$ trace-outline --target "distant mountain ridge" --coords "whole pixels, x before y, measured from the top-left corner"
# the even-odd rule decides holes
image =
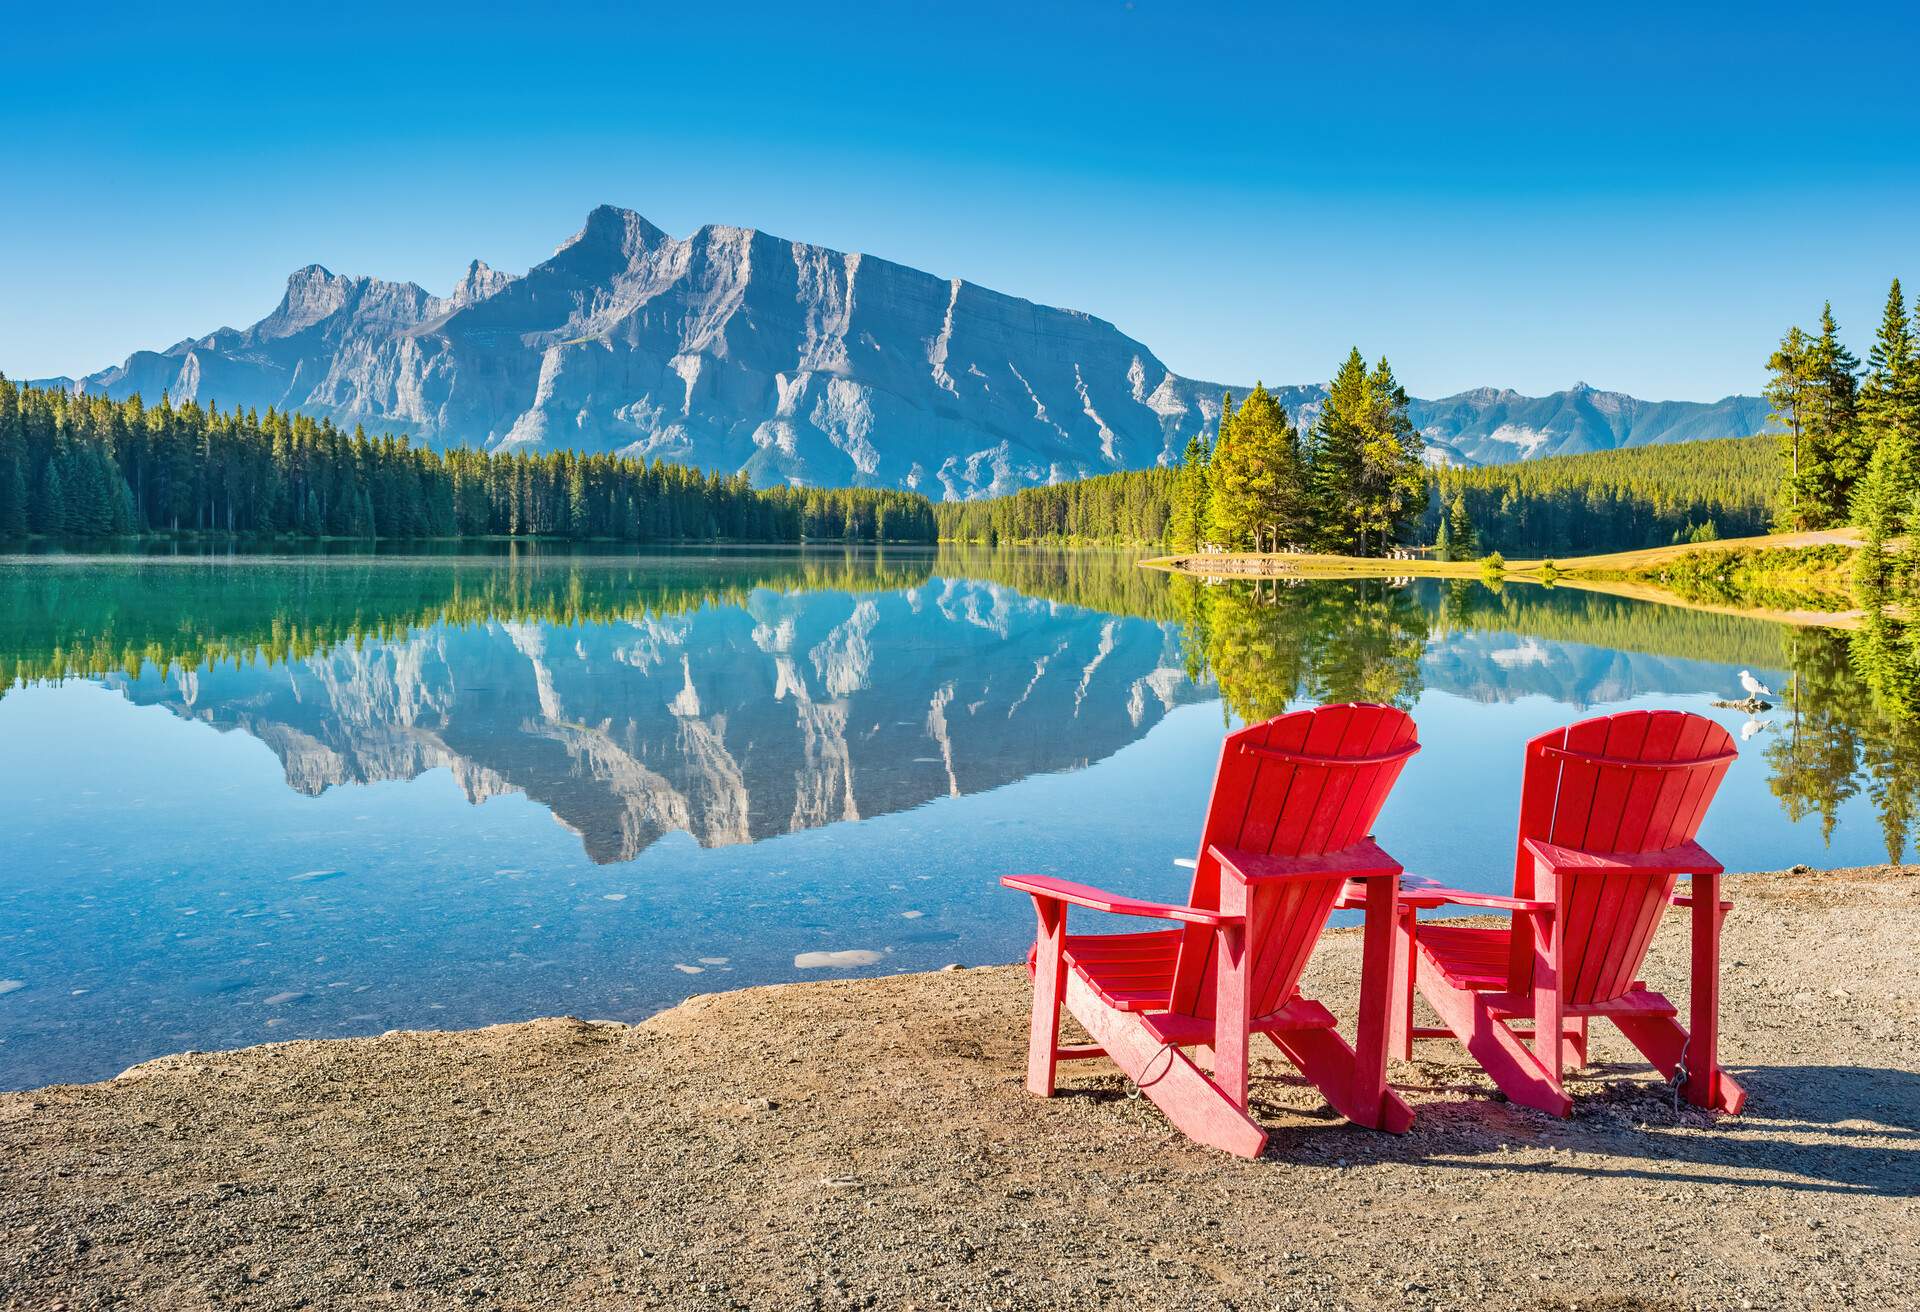
[[[309,265],[291,275],[279,307],[248,329],[223,328],[80,378],[37,381],[92,392],[297,410],[350,426],[408,431],[426,443],[530,451],[563,448],[661,458],[750,475],[759,484],[898,486],[955,499],[1177,460],[1189,437],[1216,425],[1223,385],[1182,377],[1111,323],[875,258],[777,238],[758,230],[711,225],[674,239],[633,211],[601,205],[553,257],[516,277],[475,261],[450,294]],[[1411,406],[1435,462],[1482,463],[1760,431],[1768,408],[1760,397],[1732,396],[1717,402],[1650,402],[1580,386],[1542,398],[1485,388]],[[1325,397],[1323,386],[1276,388],[1288,410],[1307,423]]]

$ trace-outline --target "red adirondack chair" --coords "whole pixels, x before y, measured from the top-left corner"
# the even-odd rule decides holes
[[[1580,722],[1539,736],[1527,744],[1512,897],[1422,886],[1402,894],[1402,931],[1418,949],[1410,964],[1416,985],[1444,1022],[1444,1030],[1412,1027],[1410,989],[1397,1028],[1403,1057],[1414,1038],[1456,1037],[1512,1101],[1564,1117],[1572,1111],[1561,1078],[1569,1057],[1584,1065],[1589,1020],[1605,1016],[1669,1079],[1679,1072],[1689,1101],[1736,1114],[1746,1094],[1717,1064],[1718,951],[1721,923],[1730,905],[1719,899],[1720,864],[1693,840],[1737,749],[1728,731],[1702,716],[1674,711],[1634,711]],[[1669,903],[1692,909],[1691,1030],[1680,1027],[1676,1005],[1637,979],[1658,922]],[[1416,924],[1411,908],[1448,904],[1509,910],[1509,929]],[[1530,1048],[1510,1022],[1531,1019]],[[1690,896],[1674,896],[1676,878],[1691,875]]]
[[[1335,1018],[1322,1004],[1297,996],[1297,982],[1337,898],[1349,880],[1383,882],[1385,943],[1391,944],[1393,895],[1401,868],[1368,834],[1406,760],[1419,750],[1411,717],[1391,707],[1357,703],[1290,713],[1231,734],[1224,744],[1203,831],[1188,905],[1149,903],[1043,875],[1006,876],[1001,884],[1032,895],[1039,920],[1027,1086],[1040,1097],[1053,1094],[1057,1061],[1106,1055],[1180,1128],[1198,1142],[1251,1158],[1263,1151],[1267,1134],[1247,1113],[1249,1041],[1254,1033],[1266,1033],[1336,1110],[1355,1122],[1402,1133],[1411,1125],[1412,1111],[1385,1087],[1384,999],[1376,1055],[1365,1061],[1335,1032]],[[1069,905],[1176,923],[1169,931],[1069,936],[1065,916]],[[1062,1003],[1096,1041],[1089,1045],[1061,1045],[1057,1034]],[[1211,1049],[1211,1079],[1182,1049]]]

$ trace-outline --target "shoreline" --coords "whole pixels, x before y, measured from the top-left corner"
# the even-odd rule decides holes
[[[1425,1043],[1389,1072],[1420,1118],[1406,1137],[1351,1128],[1275,1060],[1255,1063],[1255,1111],[1274,1136],[1266,1158],[1244,1163],[1185,1142],[1103,1062],[1076,1063],[1050,1102],[1022,1089],[1028,980],[1017,966],[769,986],[698,996],[635,1025],[553,1018],[460,1032],[399,1031],[371,1039],[303,1040],[150,1060],[107,1082],[0,1094],[0,1307],[103,1306],[551,1307],[1054,1306],[1634,1307],[1898,1305],[1920,1275],[1920,1002],[1911,949],[1920,928],[1920,868],[1730,876],[1722,1055],[1753,1095],[1746,1115],[1720,1119],[1681,1105],[1612,1032],[1596,1026],[1593,1067],[1573,1078],[1577,1114],[1563,1122],[1504,1104],[1453,1044]],[[1315,955],[1306,985],[1350,1025],[1359,933],[1334,930]],[[1685,918],[1667,916],[1644,974],[1683,996]]]
[[[1652,575],[1664,564],[1688,557],[1749,551],[1785,553],[1811,547],[1859,545],[1858,530],[1838,529],[1721,540],[1567,558],[1563,560],[1519,559],[1505,562],[1500,571],[1488,573],[1479,561],[1367,558],[1311,553],[1174,553],[1142,558],[1137,563],[1143,568],[1212,580],[1229,578],[1336,579],[1367,578],[1440,578],[1572,588],[1710,613],[1765,620],[1799,627],[1860,628],[1864,612],[1852,606],[1829,610],[1736,604],[1689,598]]]

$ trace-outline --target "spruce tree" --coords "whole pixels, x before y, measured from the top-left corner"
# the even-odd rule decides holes
[[[1868,370],[1859,392],[1859,410],[1864,419],[1885,423],[1897,418],[1912,423],[1920,409],[1920,345],[1908,317],[1900,281],[1896,277],[1891,284],[1881,324],[1868,357]]]
[[[1806,511],[1801,502],[1809,389],[1809,341],[1801,327],[1793,326],[1767,361],[1770,377],[1763,393],[1770,404],[1769,418],[1786,430],[1789,436],[1788,452],[1789,460],[1783,486],[1784,515],[1789,527],[1803,527],[1806,522]]]
[[[115,536],[126,536],[138,531],[138,521],[132,489],[124,477],[115,471],[111,480],[112,484],[109,531]]]
[[[1231,392],[1224,393],[1214,442],[1208,458],[1208,502],[1199,537],[1207,544],[1228,547],[1241,545],[1233,536],[1234,529],[1229,523],[1231,512],[1224,504],[1218,488],[1218,471],[1222,460],[1238,460],[1233,451],[1235,440],[1235,406]]]
[[[1477,537],[1464,495],[1457,492],[1445,517],[1449,524],[1453,558],[1471,560],[1476,555]]]
[[[15,460],[8,463],[5,469],[0,471],[0,537],[17,538],[25,536],[28,530],[27,508],[28,496],[21,461]]]
[[[1217,452],[1209,470],[1212,495],[1210,521],[1222,543],[1269,551],[1300,542],[1309,530],[1307,477],[1297,432],[1279,401],[1260,384],[1247,398],[1236,413],[1223,451]]]
[[[72,536],[91,539],[106,536],[111,530],[110,490],[107,482],[104,456],[97,447],[89,445],[71,449],[65,483],[67,498],[67,532]]]
[[[31,526],[34,532],[50,536],[61,536],[66,530],[67,507],[58,467],[58,460],[50,457],[43,471],[39,495],[34,502]]]
[[[1908,519],[1908,509],[1920,487],[1920,345],[1909,322],[1900,283],[1896,278],[1891,285],[1880,329],[1869,355],[1868,373],[1860,390],[1858,408],[1865,446],[1869,453],[1869,475],[1885,482],[1868,497],[1855,497],[1855,522],[1867,527],[1862,512],[1880,515],[1879,531],[1890,536]]]
[[[1410,419],[1408,395],[1398,383],[1385,357],[1365,376],[1360,475],[1355,518],[1360,554],[1385,554],[1386,549],[1401,539],[1409,522],[1425,513],[1428,493],[1423,457],[1424,441]]]
[[[590,524],[586,478],[582,462],[576,458],[569,462],[567,482],[567,524],[569,535],[576,538],[587,537]]]
[[[1888,564],[1885,547],[1896,510],[1891,472],[1884,462],[1876,461],[1866,477],[1860,480],[1852,507],[1852,518],[1862,529],[1862,541],[1853,561],[1853,584],[1863,605],[1877,607],[1884,593],[1888,577]]]
[[[1866,473],[1870,452],[1863,440],[1857,414],[1858,360],[1840,341],[1829,303],[1822,310],[1820,335],[1809,342],[1805,361],[1807,385],[1803,414],[1805,441],[1793,501],[1804,527],[1818,528],[1845,521],[1858,480]]]
[[[1366,363],[1355,346],[1329,383],[1328,394],[1314,423],[1308,449],[1312,505],[1317,513],[1316,545],[1333,552],[1353,552],[1360,541],[1360,493],[1365,460],[1366,426],[1369,401]]]
[[[1920,492],[1916,492],[1907,509],[1906,523],[1908,527],[1905,545],[1901,561],[1907,595],[1913,599],[1920,599]],[[1920,625],[1909,625],[1916,650],[1916,657],[1920,657]]]
[[[1175,551],[1191,551],[1201,546],[1208,520],[1210,498],[1208,448],[1203,436],[1196,433],[1189,441],[1175,476],[1168,519],[1168,546]]]

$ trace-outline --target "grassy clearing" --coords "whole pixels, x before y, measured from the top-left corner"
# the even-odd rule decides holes
[[[1508,559],[1503,572],[1508,576],[1542,574],[1551,565],[1557,574],[1629,578],[1638,576],[1689,557],[1821,546],[1839,546],[1850,552],[1860,542],[1859,530],[1847,529],[1780,534],[1552,559]],[[1479,561],[1396,560],[1323,554],[1280,554],[1243,552],[1165,555],[1143,560],[1142,565],[1204,575],[1285,573],[1409,577],[1478,577],[1483,570]]]
[[[1570,586],[1727,613],[1757,615],[1793,623],[1849,626],[1857,621],[1848,584],[1851,561],[1861,539],[1856,529],[1769,535],[1563,558],[1510,560],[1491,577],[1556,586]],[[1209,553],[1160,556],[1141,561],[1144,566],[1210,577],[1247,576],[1489,578],[1481,561],[1396,560],[1316,554]]]

